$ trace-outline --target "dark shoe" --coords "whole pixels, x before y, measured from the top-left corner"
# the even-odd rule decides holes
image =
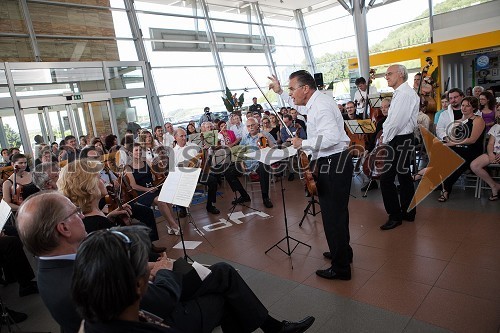
[[[332,260],[332,257],[331,252],[323,252],[323,256],[327,259]],[[353,262],[352,257],[351,257],[349,261],[349,263],[352,263]]]
[[[152,243],[151,251],[155,253],[162,253],[166,251],[167,250],[166,247],[159,247],[153,244]]]
[[[294,322],[284,321],[282,322],[283,326],[281,330],[278,332],[283,333],[301,333],[306,331],[314,323],[315,319],[315,318],[311,316],[308,316],[301,320],[302,321]]]
[[[333,266],[329,268],[324,270],[318,270],[316,271],[316,275],[326,279],[350,280],[351,278],[351,274],[350,272],[346,273],[339,273],[334,271]]]
[[[212,214],[220,214],[220,210],[218,210],[215,206],[211,206],[206,208],[207,212],[211,213]]]
[[[414,222],[415,220],[415,216],[407,215],[403,215],[402,220],[409,222]]]
[[[29,282],[19,287],[19,297],[22,297],[27,296],[33,294],[37,294],[39,293],[36,281],[29,281]]]
[[[393,229],[402,224],[402,221],[398,221],[388,220],[384,225],[380,226],[380,229],[383,230],[388,230]]]
[[[295,177],[294,174],[295,173],[290,173],[288,177],[288,181],[293,181]]]
[[[378,189],[378,183],[375,181],[371,181],[371,183],[369,183],[362,187],[361,190],[362,192],[369,191],[374,189]]]
[[[182,207],[181,209],[180,207],[179,217],[181,218],[185,218],[187,216],[187,212],[186,208]]]
[[[264,198],[263,201],[265,207],[268,208],[272,208],[273,206],[273,205],[270,199],[268,198]]]
[[[15,324],[25,321],[28,317],[28,315],[24,313],[18,312],[8,308],[5,308],[6,311],[14,323],[17,323]],[[2,321],[3,324],[7,324],[5,323]]]
[[[490,201],[495,201],[499,200],[499,196],[498,194],[494,195],[493,194],[487,199]]]
[[[232,202],[233,205],[238,204],[244,203],[246,202],[250,202],[251,200],[251,198],[247,195],[245,196],[241,196],[234,200]]]

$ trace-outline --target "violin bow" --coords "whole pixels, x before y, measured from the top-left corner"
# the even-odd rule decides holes
[[[275,115],[280,121],[289,135],[291,136],[289,137],[294,137],[294,136],[290,130],[289,130],[284,121],[277,111],[276,111],[267,97],[258,84],[256,80],[253,76],[249,70],[245,65],[244,67],[245,69],[265,99],[271,108],[271,109]]]

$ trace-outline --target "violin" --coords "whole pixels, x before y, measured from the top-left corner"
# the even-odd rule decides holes
[[[421,78],[419,84],[417,91],[417,94],[420,98],[420,109],[425,113],[436,113],[437,109],[437,104],[434,98],[433,81],[432,77],[427,76],[429,69],[433,64],[433,60],[430,56],[426,58],[427,65],[422,68]]]
[[[11,187],[11,202],[16,205],[21,205],[21,203],[25,200],[22,196],[23,186],[17,183],[17,174],[19,170],[18,168],[14,168],[14,171],[13,184]]]
[[[118,182],[120,185],[117,196],[120,200],[122,202],[130,202],[134,200],[138,197],[138,194],[136,190],[132,188],[132,187],[129,182],[127,176],[124,172],[124,168],[123,167],[121,172],[118,176]]]
[[[263,149],[264,148],[269,147],[269,145],[267,137],[263,136],[258,139],[257,144],[259,148],[259,149]]]

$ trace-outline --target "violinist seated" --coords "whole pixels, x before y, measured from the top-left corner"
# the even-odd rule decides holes
[[[354,96],[354,100],[356,101],[357,107],[357,113],[359,114],[363,114],[364,110],[365,110],[366,102],[368,98],[367,93],[368,95],[368,85],[365,78],[364,77],[360,77],[355,80],[355,84],[357,88],[357,89]],[[370,85],[369,90],[370,95],[377,94],[378,92],[375,86],[371,86]]]
[[[294,122],[293,116],[288,114],[283,116],[283,120],[286,126],[293,136],[291,138],[285,127],[281,128],[280,134],[284,145],[287,146],[291,145],[291,141],[293,137],[297,137],[305,140],[307,137],[306,130],[300,125],[298,121]],[[294,175],[293,161],[296,160],[294,157],[289,158],[289,173],[288,180],[293,181],[295,176]],[[291,109],[292,113],[295,110],[295,109]]]
[[[304,116],[303,116],[300,114],[298,112],[295,108],[291,108],[290,113],[290,114],[292,117],[292,121],[294,125],[297,124],[299,124],[304,130],[305,133],[307,129],[307,127],[306,122]]]
[[[268,132],[260,132],[258,121],[254,118],[249,118],[246,123],[248,134],[243,137],[239,145],[254,147],[255,149],[264,148],[259,145],[259,142],[265,141],[262,138],[266,139],[268,146],[272,148],[276,143],[273,137]],[[246,171],[253,171],[258,173],[261,187],[263,201],[265,208],[272,208],[273,205],[269,197],[269,174],[264,164],[258,161],[252,160],[245,160],[244,164]]]
[[[27,165],[27,157],[23,154],[18,153],[11,157],[12,165],[14,168],[14,172],[2,185],[3,198],[15,213],[18,209],[20,204],[29,196],[39,191],[39,190],[32,180],[32,176],[30,172],[26,171]]]
[[[366,156],[372,152],[376,147],[382,133],[384,123],[387,118],[388,112],[391,102],[391,98],[386,97],[382,100],[380,108],[382,116],[376,124],[376,129],[372,136],[370,136],[369,140],[366,147],[365,154],[365,162],[366,160]],[[372,181],[368,183],[361,188],[361,191],[364,192],[374,189],[378,189],[378,184],[376,180],[372,179]],[[366,176],[370,177],[370,174],[366,175]]]
[[[180,232],[173,216],[172,207],[170,204],[158,200],[159,188],[154,186],[154,179],[150,168],[144,159],[145,151],[140,144],[136,143],[133,145],[132,158],[132,162],[124,168],[126,177],[124,177],[120,180],[122,186],[126,186],[127,190],[121,192],[126,192],[135,197],[137,203],[146,207],[151,207],[153,203],[156,204],[161,214],[167,221],[166,227],[169,235],[179,235]]]
[[[125,189],[120,190],[120,183],[118,182],[118,178],[110,169],[108,165],[109,161],[105,161],[102,166],[99,172],[99,178],[104,185],[107,191],[100,200],[99,204],[99,208],[103,209],[106,204],[108,204],[108,212],[115,210],[123,203],[124,196],[119,197],[120,194],[127,190]],[[151,229],[150,236],[151,241],[155,241],[159,239],[156,223],[153,210],[149,207],[137,204],[134,202],[127,203],[131,210],[131,218],[136,219]],[[82,150],[80,157],[98,161],[102,159],[101,152],[97,147],[89,146]]]
[[[187,137],[186,132],[181,128],[179,128],[173,132],[177,144],[173,147],[174,155],[174,165],[189,166],[190,162],[194,163],[194,167],[198,163],[197,158],[200,162],[204,151],[200,152],[201,148],[197,145],[191,142],[187,142]],[[202,172],[200,183],[206,185],[208,188],[208,192],[206,208],[207,212],[214,214],[218,214],[221,212],[213,205],[216,201],[217,189],[217,180],[215,176],[209,173]],[[182,213],[184,216],[184,209]],[[207,124],[206,121],[203,125]],[[208,161],[204,162],[208,164]],[[206,167],[203,164],[202,167]]]

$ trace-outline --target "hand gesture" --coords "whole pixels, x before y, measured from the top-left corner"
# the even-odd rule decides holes
[[[272,82],[269,85],[269,89],[274,91],[275,93],[280,94],[283,92],[279,81],[275,75],[272,75],[267,78]]]

